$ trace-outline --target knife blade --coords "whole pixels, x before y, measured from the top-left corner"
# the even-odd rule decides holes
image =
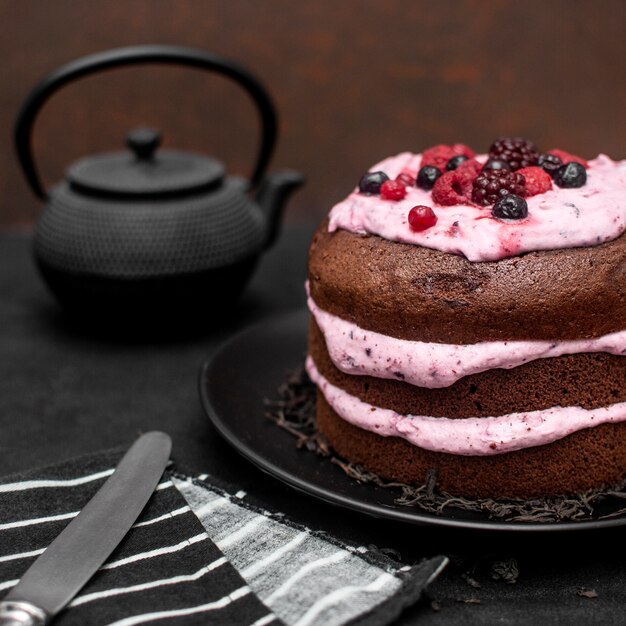
[[[47,623],[66,606],[103,564],[131,528],[152,495],[164,471],[171,452],[171,439],[166,433],[154,431],[143,435],[132,445],[118,464],[112,475],[78,514],[29,568],[0,604],[0,626],[40,626]]]

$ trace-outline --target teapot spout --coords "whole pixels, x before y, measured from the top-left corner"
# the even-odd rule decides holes
[[[268,248],[272,245],[278,236],[283,210],[287,200],[292,193],[305,182],[304,176],[293,170],[281,170],[270,174],[264,180],[259,189],[256,196],[256,200],[262,211],[265,217],[266,223],[266,232],[265,247]]]

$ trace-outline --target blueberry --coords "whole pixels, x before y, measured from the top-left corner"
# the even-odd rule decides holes
[[[561,158],[556,155],[552,154],[543,154],[539,156],[537,165],[545,170],[549,174],[553,177],[556,171],[559,167],[563,165]]]
[[[576,162],[570,162],[561,166],[554,172],[553,177],[554,180],[557,185],[562,188],[578,188],[583,186],[586,182],[587,178],[586,169],[580,164]]]
[[[449,160],[446,165],[446,170],[448,171],[455,170],[463,162],[468,160],[468,157],[464,155],[457,155]]]
[[[508,163],[502,159],[493,158],[489,158],[482,168],[482,171],[494,170],[497,171],[499,170],[510,171],[511,169]]]
[[[526,201],[522,198],[514,194],[507,194],[496,202],[492,210],[492,214],[495,218],[502,219],[522,219],[528,216],[528,207]]]
[[[422,189],[426,190],[430,190],[433,186],[436,181],[442,174],[441,170],[433,166],[428,166],[428,165],[421,168],[418,173],[416,180],[416,186]]]
[[[381,186],[384,182],[388,181],[389,177],[382,171],[368,172],[362,176],[359,182],[359,191],[364,194],[370,195],[375,194],[379,194]]]

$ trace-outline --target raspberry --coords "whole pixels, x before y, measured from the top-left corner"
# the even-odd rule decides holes
[[[463,179],[463,183],[469,180],[470,184],[477,175],[478,175],[482,168],[481,164],[474,159],[470,159],[463,162],[455,169]]]
[[[526,194],[524,176],[516,172],[508,172],[504,170],[487,170],[480,173],[473,183],[472,196],[472,200],[477,204],[483,206],[494,204],[501,198],[506,195],[511,194],[522,196]]]
[[[465,156],[469,159],[474,157],[475,153],[468,147],[463,144],[455,144],[451,146],[440,144],[423,151],[422,159],[420,167],[429,166],[435,167],[442,171],[445,171],[448,161],[456,156],[460,155]]]
[[[534,166],[518,169],[516,173],[524,176],[525,180],[526,196],[532,196],[546,192],[552,189],[552,179],[549,173],[545,171],[542,167]]]
[[[433,226],[437,223],[437,218],[431,207],[419,205],[421,206],[416,206],[411,209],[408,215],[408,220],[411,230],[418,232],[425,230]]]
[[[411,175],[406,172],[402,172],[396,176],[395,180],[402,183],[407,187],[413,187],[415,184],[415,179]]]
[[[460,204],[466,204],[470,203],[471,192],[473,176],[466,170],[464,171],[459,169],[444,173],[434,184],[432,192],[432,198],[435,203],[444,206],[450,206]]]
[[[554,155],[560,158],[563,164],[566,164],[570,162],[574,162],[578,163],[587,169],[589,166],[588,162],[582,158],[562,150],[556,149],[552,149],[547,152],[547,154]]]
[[[406,189],[405,185],[401,182],[396,180],[388,180],[381,185],[380,192],[381,198],[387,200],[392,200],[397,201],[403,199],[406,195]]]
[[[491,146],[488,153],[491,158],[505,160],[513,171],[525,167],[536,165],[539,157],[539,153],[535,145],[530,141],[520,137],[514,138],[502,137],[495,141]]]

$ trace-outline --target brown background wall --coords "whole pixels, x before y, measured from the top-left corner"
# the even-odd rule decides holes
[[[433,143],[462,141],[482,150],[499,134],[528,135],[546,149],[557,146],[591,157],[602,150],[615,158],[626,158],[626,3],[622,0],[481,1],[477,0],[218,0],[34,1],[0,0],[2,63],[0,71],[0,226],[32,224],[42,210],[19,175],[12,147],[12,123],[23,97],[39,78],[62,63],[85,54],[117,46],[141,43],[166,43],[200,47],[230,57],[247,67],[271,88],[281,116],[281,139],[272,165],[293,167],[306,173],[309,182],[288,207],[288,220],[316,220],[350,189],[366,167],[387,155],[407,149],[417,151]],[[148,67],[115,71],[68,87],[46,107],[36,126],[35,149],[47,182],[59,179],[65,166],[83,154],[121,147],[127,130],[141,123],[162,128],[166,145],[199,150],[222,158],[231,172],[246,173],[256,142],[256,119],[248,100],[224,79],[188,70]]]

